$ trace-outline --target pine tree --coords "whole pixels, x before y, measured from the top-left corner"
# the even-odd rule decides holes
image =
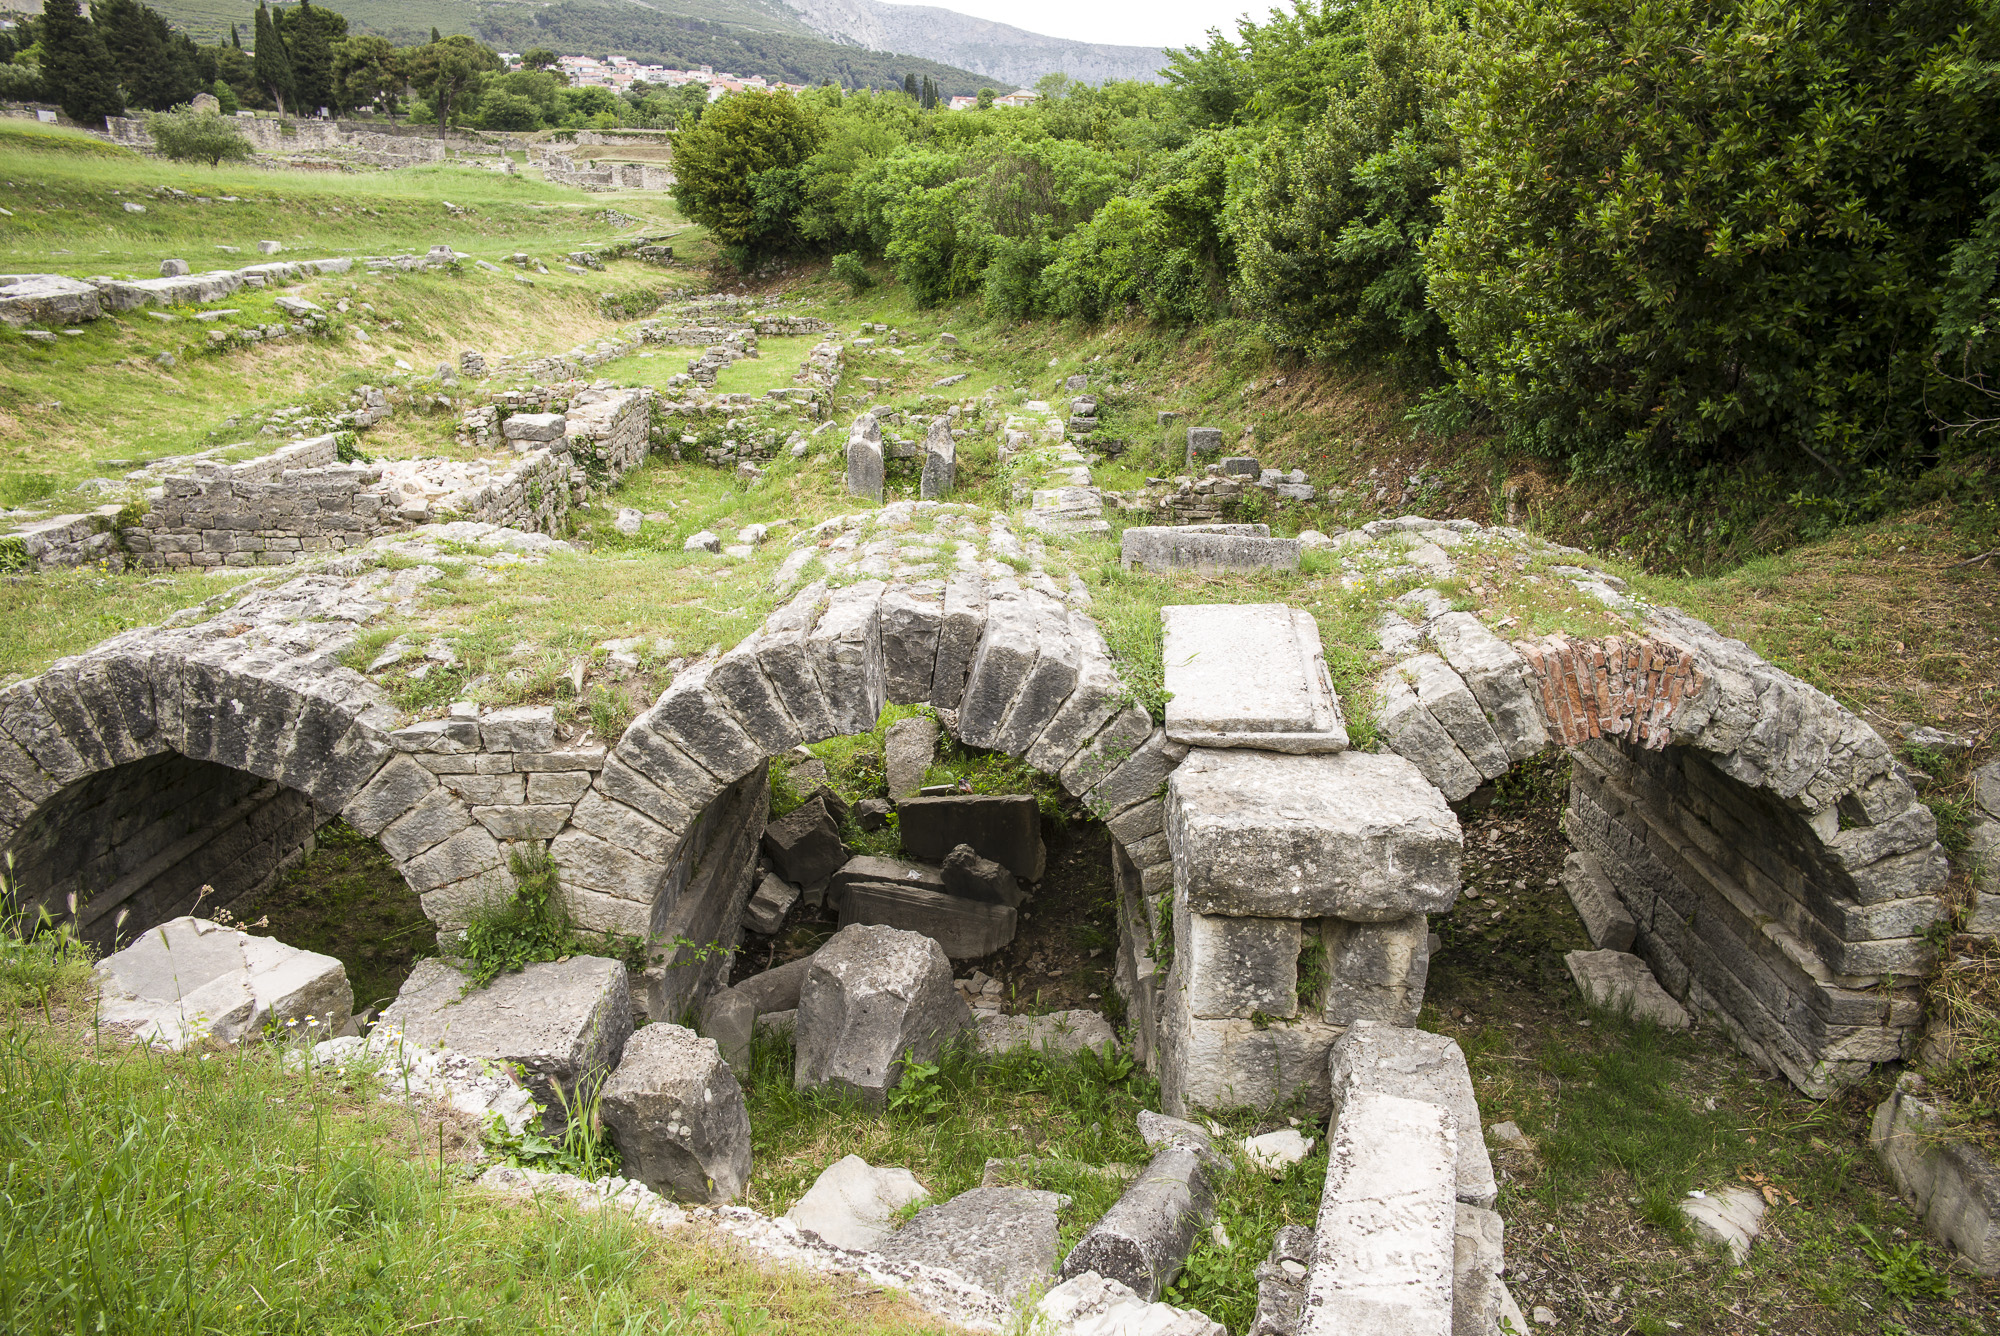
[[[255,76],[258,84],[276,105],[282,115],[285,111],[287,101],[295,99],[295,81],[288,53],[272,19],[267,5],[260,2],[256,13],[253,32]]]
[[[77,0],[44,0],[41,28],[44,81],[56,94],[61,110],[74,121],[87,126],[102,126],[107,116],[122,115],[125,109],[111,56],[92,24],[82,17]]]

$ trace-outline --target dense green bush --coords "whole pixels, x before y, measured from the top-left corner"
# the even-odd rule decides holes
[[[787,92],[737,94],[717,103],[694,124],[678,130],[673,137],[677,182],[672,191],[677,205],[691,218],[707,225],[738,263],[798,241],[797,220],[801,180],[794,174],[826,141],[826,129],[818,114]],[[759,188],[759,179],[767,172],[788,173],[785,177]]]
[[[1457,24],[1427,0],[1386,0],[1369,11],[1365,23],[1366,63],[1353,87],[1335,89],[1327,112],[1296,139],[1279,136],[1268,150],[1244,223],[1238,296],[1278,344],[1322,356],[1369,349],[1394,357],[1406,367],[1434,373],[1445,329],[1428,302],[1421,247],[1438,222],[1437,184],[1456,167],[1456,145],[1443,113],[1461,46]]]
[[[1443,192],[1443,218],[1426,251],[1432,299],[1457,343],[1459,388],[1497,414],[1515,443],[1576,465],[1629,469],[1657,483],[1683,483],[1703,468],[1748,459],[1780,471],[1819,470],[1835,488],[1852,489],[1917,462],[1934,446],[1932,413],[1953,407],[1931,361],[1948,292],[1976,307],[1992,289],[1993,257],[1974,258],[1994,210],[1986,200],[2000,123],[1992,4],[1921,0],[1876,4],[1667,1],[1635,7],[1613,0],[1485,0],[1474,19],[1463,90],[1451,109],[1463,162]]]

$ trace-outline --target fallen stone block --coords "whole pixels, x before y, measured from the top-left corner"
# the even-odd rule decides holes
[[[1180,1273],[1198,1228],[1213,1214],[1213,1193],[1207,1164],[1199,1153],[1181,1145],[1171,1145],[1157,1153],[1146,1169],[1128,1186],[1120,1198],[1080,1240],[1064,1260],[1061,1275],[1065,1282],[1089,1271],[1120,1282],[1149,1302],[1156,1300]]]
[[[845,925],[817,952],[801,989],[796,1036],[795,1086],[800,1089],[826,1089],[849,1094],[870,1109],[885,1109],[890,1091],[901,1081],[905,1060],[929,1062],[972,1026],[971,1011],[954,986],[949,960],[938,942],[884,925]]]
[[[37,324],[68,325],[101,318],[103,308],[97,288],[86,282],[57,275],[26,275],[0,286],[0,320],[17,327]]]
[[[1195,1310],[1181,1309],[1162,1302],[1149,1302],[1118,1280],[1086,1271],[1049,1291],[1038,1303],[1034,1312],[1066,1336],[1227,1336],[1226,1328]]]
[[[882,924],[920,934],[938,943],[953,960],[975,959],[996,952],[1013,940],[1017,930],[1017,910],[1003,904],[970,900],[912,885],[853,880],[843,886],[840,899],[840,924]]]
[[[1284,752],[1336,752],[1346,749],[1349,736],[1326,667],[1316,622],[1310,613],[1280,604],[1249,605],[1170,605],[1163,608],[1167,738],[1189,746],[1250,748]]]
[[[868,855],[858,855],[842,863],[829,879],[826,894],[827,902],[838,907],[848,886],[864,883],[893,884],[943,893],[945,888],[940,869],[936,866]]]
[[[776,933],[801,895],[800,888],[774,873],[766,873],[760,879],[755,891],[746,905],[742,917],[742,925],[751,931],[766,935]]]
[[[899,801],[916,796],[935,755],[938,733],[937,723],[931,716],[919,714],[898,721],[890,727],[885,735],[885,769],[889,799]]]
[[[1498,1195],[1488,1149],[1478,1131],[1481,1125],[1476,1097],[1463,1052],[1455,1041],[1429,1032],[1365,1021],[1355,1022],[1333,1046],[1329,1056],[1329,1082],[1335,1119],[1355,1099],[1364,1095],[1387,1095],[1434,1104],[1450,1113],[1455,1126],[1467,1129],[1467,1134],[1456,1138],[1454,1192],[1458,1201],[1489,1208]]]
[[[1398,756],[1356,752],[1312,756],[1196,749],[1173,772],[1168,786],[1165,819],[1177,887],[1191,909],[1201,913],[1295,919],[1334,917],[1359,922],[1378,922],[1448,909],[1458,890],[1462,840],[1458,820],[1442,797],[1412,764]]]
[[[1040,814],[1033,795],[960,795],[906,799],[898,805],[900,839],[905,850],[916,858],[939,864],[959,844],[969,845],[979,856],[998,862],[1026,881],[1039,881],[1044,871],[1046,854],[1040,831]]]
[[[501,975],[484,989],[470,989],[467,976],[438,958],[419,961],[393,1003],[383,1011],[377,1028],[418,1047],[445,1047],[471,1057],[515,1064],[525,1071],[525,1083],[541,1106],[544,1130],[558,1135],[567,1123],[558,1089],[569,1097],[585,1084],[602,1080],[616,1065],[633,1027],[625,967],[619,961],[580,955],[558,962],[533,963],[516,972]]]
[[[1760,1192],[1750,1187],[1733,1186],[1683,1199],[1679,1207],[1695,1234],[1706,1243],[1727,1248],[1735,1265],[1741,1265],[1746,1261],[1752,1244],[1759,1233],[1767,1204]]]
[[[1875,1110],[1869,1140],[1900,1194],[1920,1213],[1930,1234],[1957,1250],[1971,1269],[1986,1277],[2000,1275],[2000,1173],[1990,1156],[1963,1141],[1950,1138],[1936,1104],[1925,1098],[1914,1076],[1905,1073],[1890,1096]]]
[[[945,856],[941,869],[941,877],[946,893],[960,898],[1002,905],[1018,910],[1027,897],[1014,876],[1004,865],[979,856],[970,845],[960,844]]]
[[[268,1028],[281,1040],[328,1039],[349,1026],[353,995],[342,963],[331,957],[293,948],[272,938],[254,936],[202,919],[183,915],[145,932],[129,946],[102,959],[94,970],[100,986],[99,1019],[104,1028],[145,1043],[178,1049],[207,1036],[229,1043],[265,1037]]]
[[[1316,1140],[1303,1136],[1297,1129],[1285,1128],[1258,1136],[1247,1138],[1241,1143],[1246,1160],[1256,1169],[1272,1177],[1280,1177],[1293,1165],[1301,1163],[1311,1152]]]
[[[1439,1105],[1374,1093],[1358,1093],[1347,1102],[1333,1126],[1329,1167],[1316,1231],[1314,1257],[1299,1326],[1300,1336],[1449,1336],[1452,1322],[1453,1269],[1455,1260],[1454,1137],[1452,1116]]]
[[[977,1012],[977,1047],[981,1053],[996,1054],[1022,1048],[1074,1055],[1086,1048],[1101,1053],[1115,1052],[1118,1047],[1117,1036],[1108,1022],[1100,1013],[1084,1010],[1068,1010],[1038,1015],[1007,1015],[994,1011]]]
[[[1565,857],[1561,881],[1593,944],[1599,950],[1629,952],[1636,938],[1636,922],[1617,895],[1596,856],[1581,850],[1574,850]]]
[[[1662,989],[1642,958],[1620,951],[1602,950],[1589,952],[1573,951],[1564,955],[1565,963],[1582,993],[1592,1005],[1669,1029],[1686,1029],[1690,1023],[1689,1015],[1679,1002]]]
[[[1053,1274],[1057,1257],[1058,1214],[1069,1205],[1069,1197],[1054,1192],[1008,1187],[982,1187],[970,1190],[940,1205],[925,1207],[876,1250],[885,1258],[940,1267],[1009,1302],[1019,1301]]]
[[[1137,526],[1125,529],[1121,537],[1121,568],[1158,571],[1189,569],[1206,573],[1232,571],[1297,570],[1301,548],[1298,540],[1246,534],[1219,533],[1193,526],[1171,527]]]
[[[907,1169],[872,1167],[859,1156],[849,1154],[822,1172],[810,1190],[785,1214],[800,1230],[810,1230],[831,1245],[853,1251],[874,1251],[891,1237],[893,1217],[908,1205],[927,1200],[930,1194]]]
[[[804,979],[811,966],[811,956],[804,956],[742,980],[733,985],[733,989],[751,1000],[756,1013],[760,1015],[796,1009]]]
[[[757,1011],[751,996],[726,987],[710,994],[697,1008],[697,1025],[700,1034],[716,1042],[724,1059],[733,1068],[747,1071]]]
[[[741,1087],[712,1039],[703,1039],[678,1024],[654,1023],[634,1032],[602,1093],[601,1115],[621,1155],[624,1175],[677,1200],[710,1204],[732,1201],[741,1194],[751,1171],[751,1129]]]
[[[768,824],[761,837],[761,847],[781,877],[795,886],[804,886],[826,880],[839,870],[846,859],[846,851],[841,841],[836,820],[821,802],[809,799],[806,803]]]
[[[1258,1287],[1256,1312],[1245,1336],[1297,1336],[1300,1313],[1313,1257],[1314,1239],[1312,1231],[1302,1226],[1283,1226],[1275,1234],[1266,1259],[1255,1271]]]

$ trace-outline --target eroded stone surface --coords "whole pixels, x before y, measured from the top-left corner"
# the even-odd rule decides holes
[[[1310,613],[1280,604],[1169,606],[1161,609],[1163,623],[1167,737],[1190,746],[1258,748],[1264,750],[1305,753],[1344,751],[1348,737],[1326,668],[1316,623]]]
[[[1329,1077],[1336,1120],[1353,1100],[1371,1093],[1431,1103],[1450,1112],[1455,1127],[1467,1128],[1467,1134],[1455,1138],[1454,1196],[1462,1202],[1489,1208],[1498,1195],[1488,1150],[1478,1132],[1481,1125],[1476,1097],[1464,1055],[1455,1041],[1425,1031],[1364,1020],[1355,1022],[1331,1048]]]
[[[887,1258],[926,1264],[951,1271],[1008,1301],[1017,1301],[1055,1273],[1058,1216],[1070,1199],[1055,1192],[1003,1187],[983,1187],[970,1190],[942,1204],[925,1208],[877,1249]]]
[[[810,1190],[785,1215],[802,1230],[809,1230],[836,1247],[857,1251],[873,1251],[891,1237],[893,1217],[904,1207],[928,1199],[929,1191],[905,1168],[874,1168],[859,1156],[850,1154],[823,1171]]]
[[[142,934],[131,945],[102,959],[95,968],[101,986],[99,1018],[106,1028],[144,1042],[178,1049],[207,1035],[227,1043],[262,1038],[269,1026],[281,1040],[333,1036],[348,1025],[353,997],[342,963],[334,958],[293,948],[272,938],[253,936],[208,920],[183,915]]]
[[[889,1092],[900,1081],[905,1060],[929,1061],[972,1024],[970,1010],[954,986],[949,961],[936,941],[889,927],[855,924],[844,927],[816,953],[801,988],[796,1035],[795,1083],[799,1089],[824,1088],[845,1092],[878,1111],[886,1106]]]
[[[639,1029],[627,1040],[617,1068],[602,1089],[602,1119],[611,1131],[627,1176],[677,1200],[706,1203],[727,1202],[740,1195],[751,1170],[751,1128],[741,1088],[715,1043],[677,1025],[660,1022]]]

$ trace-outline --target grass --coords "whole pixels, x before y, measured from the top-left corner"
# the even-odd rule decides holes
[[[94,1043],[86,1030],[16,1023],[0,1035],[0,1145],[11,1168],[0,1226],[0,1311],[10,1331],[394,1333],[439,1327],[493,1333],[568,1332],[650,1336],[771,1330],[853,1333],[939,1330],[889,1299],[857,1298],[847,1286],[759,1268],[707,1234],[656,1235],[612,1212],[585,1213],[559,1203],[515,1204],[486,1194],[463,1181],[472,1139],[455,1115],[382,1105],[369,1073],[287,1072],[273,1046],[167,1054]]]
[[[1139,1109],[1157,1107],[1157,1087],[1143,1074],[1093,1060],[1020,1050],[988,1060],[957,1051],[941,1056],[919,1090],[904,1083],[905,1107],[881,1115],[825,1093],[793,1090],[793,1050],[789,1039],[761,1035],[756,1041],[745,1087],[753,1132],[752,1177],[744,1202],[770,1214],[785,1212],[835,1160],[856,1153],[872,1164],[908,1167],[939,1203],[981,1184],[988,1160],[1036,1160],[1008,1166],[1007,1186],[1034,1186],[1068,1194],[1073,1202],[1061,1220],[1061,1252],[1065,1252],[1123,1191],[1124,1179],[1151,1158],[1135,1126]]]
[[[0,577],[0,618],[9,629],[0,639],[0,681],[38,674],[60,657],[80,653],[121,631],[156,624],[172,613],[237,588],[250,577],[233,572],[225,575],[151,575],[80,568],[43,574]]]

